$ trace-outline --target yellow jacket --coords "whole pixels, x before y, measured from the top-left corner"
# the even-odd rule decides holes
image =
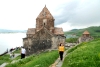
[[[59,46],[59,51],[64,51],[64,46]]]

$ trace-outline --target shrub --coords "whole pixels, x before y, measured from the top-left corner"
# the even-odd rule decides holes
[[[78,38],[70,38],[65,40],[67,41],[65,42],[72,43],[76,43],[78,40]]]

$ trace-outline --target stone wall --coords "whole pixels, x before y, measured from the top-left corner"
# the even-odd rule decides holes
[[[34,37],[24,39],[24,45],[27,52],[27,56],[28,55],[42,51],[47,50],[45,49],[50,49],[52,46],[51,41],[52,43],[51,39],[52,37],[44,27],[43,29],[42,29],[33,36]]]
[[[87,42],[93,40],[94,38],[90,36],[89,37],[85,37],[81,36],[82,37],[79,37],[78,41],[79,43],[83,42]]]
[[[66,44],[65,43],[65,39],[67,39],[63,36],[56,36],[52,37],[52,49],[57,49],[60,43]]]
[[[29,38],[25,38],[23,39],[24,43],[24,46],[26,50],[26,55],[30,55],[34,53],[38,53],[45,50],[50,49],[57,49],[59,44],[60,43],[64,43],[65,45],[65,37],[60,35],[52,35],[45,29],[41,29],[41,31],[37,32],[34,36]]]

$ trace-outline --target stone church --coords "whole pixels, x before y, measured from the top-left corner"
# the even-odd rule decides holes
[[[31,54],[43,51],[49,49],[57,49],[59,44],[60,43],[64,43],[65,45],[65,38],[64,33],[62,28],[58,28],[54,26],[54,22],[55,20],[51,13],[49,11],[46,6],[45,6],[40,13],[36,19],[36,28],[28,28],[26,35],[28,35],[24,38],[23,39],[23,46],[25,47],[27,54],[27,55],[31,55]]]
[[[87,31],[84,31],[81,37],[79,37],[78,41],[79,43],[83,42],[87,42],[93,40],[94,39],[91,35],[90,37],[90,33],[86,30]]]

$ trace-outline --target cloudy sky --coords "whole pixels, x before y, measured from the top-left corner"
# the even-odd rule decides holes
[[[76,29],[85,28],[91,26],[100,26],[100,0],[0,0],[0,29],[4,29],[19,30],[27,30],[29,28],[35,28],[36,20],[36,18],[39,14],[45,5],[46,5],[49,10],[54,17],[55,19],[55,26],[58,27],[62,27],[64,31],[67,31],[72,29]]]

